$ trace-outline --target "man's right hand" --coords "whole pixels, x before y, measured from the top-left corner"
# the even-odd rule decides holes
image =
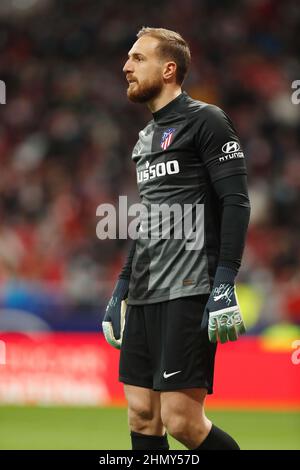
[[[105,315],[102,324],[103,332],[107,342],[112,346],[118,349],[121,349],[122,337],[125,324],[125,319],[127,304],[127,297],[129,285],[129,279],[120,278],[116,285],[111,298],[107,306]]]

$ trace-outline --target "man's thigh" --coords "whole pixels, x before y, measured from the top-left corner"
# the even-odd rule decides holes
[[[176,416],[181,415],[189,416],[193,419],[203,418],[205,416],[204,409],[205,399],[207,395],[207,390],[203,388],[190,388],[188,389],[184,389],[173,391],[164,391],[160,392],[160,402],[162,417],[165,415],[171,416],[170,415]]]
[[[126,399],[129,405],[132,409],[143,410],[150,413],[155,414],[160,414],[160,392],[155,391],[151,390],[153,389],[136,386],[124,384],[124,391]]]

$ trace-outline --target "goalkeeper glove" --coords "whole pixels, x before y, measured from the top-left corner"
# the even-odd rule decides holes
[[[236,273],[232,269],[224,267],[218,267],[215,278],[212,290],[205,308],[202,324],[202,328],[208,328],[208,333],[209,339],[213,344],[219,340],[222,344],[228,341],[236,341],[238,337],[246,332],[245,326],[242,317],[235,290],[234,280]]]
[[[102,323],[102,327],[105,338],[108,343],[115,348],[120,349],[121,347],[123,333],[125,325],[125,319],[127,304],[127,297],[129,285],[129,279],[120,278],[116,285],[111,298],[106,308],[106,312]]]

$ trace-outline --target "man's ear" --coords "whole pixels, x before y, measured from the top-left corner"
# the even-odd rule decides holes
[[[177,64],[175,62],[169,61],[170,62],[166,62],[164,66],[163,77],[164,79],[169,81],[176,77],[177,68]]]

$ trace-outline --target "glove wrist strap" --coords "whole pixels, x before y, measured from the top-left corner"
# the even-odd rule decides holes
[[[218,266],[217,270],[216,271],[214,282],[215,285],[222,283],[234,284],[236,275],[236,271],[230,268],[222,266]]]

